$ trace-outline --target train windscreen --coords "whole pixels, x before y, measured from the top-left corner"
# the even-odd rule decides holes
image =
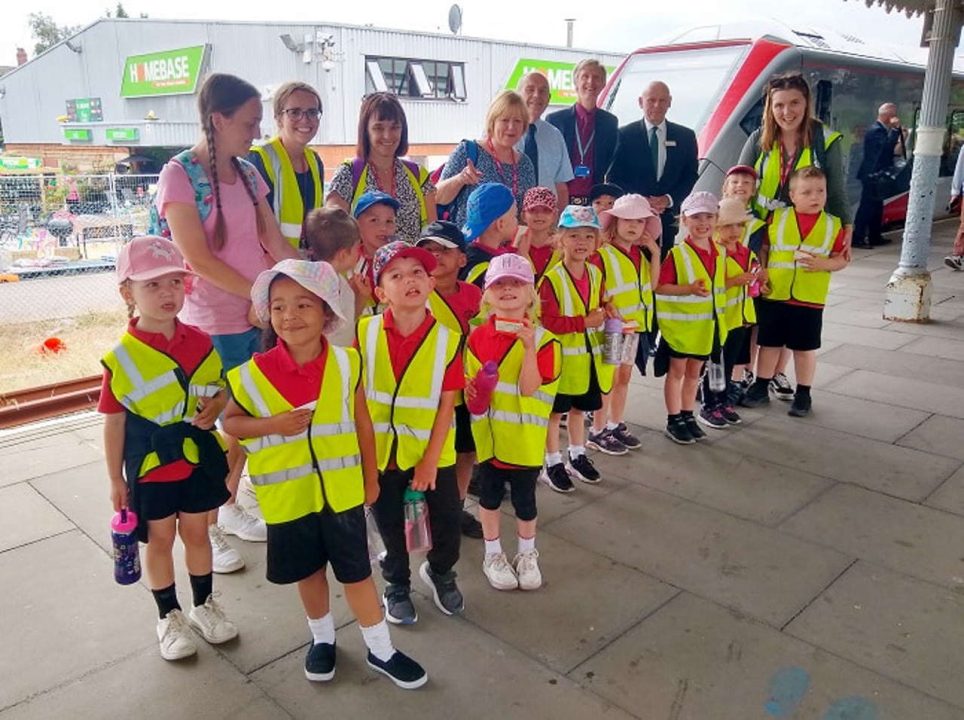
[[[632,56],[623,67],[607,100],[606,109],[616,114],[621,125],[643,117],[637,99],[649,83],[656,80],[664,81],[669,87],[672,97],[672,105],[667,118],[688,127],[698,133],[731,76],[737,63],[749,49],[749,45],[689,49],[677,51],[645,53]]]

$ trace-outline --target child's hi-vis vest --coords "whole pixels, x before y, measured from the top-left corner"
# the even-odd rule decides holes
[[[480,463],[493,458],[502,462],[523,467],[539,467],[543,462],[548,423],[558,385],[558,378],[542,385],[530,396],[521,395],[518,387],[525,351],[521,341],[516,340],[499,363],[499,381],[492,395],[490,407],[484,414],[471,416],[471,428],[476,447],[477,458]],[[537,353],[550,344],[554,345],[554,364],[557,369],[561,364],[560,340],[540,326],[535,332],[535,344]],[[466,345],[465,368],[467,376],[475,377],[484,365]]]
[[[110,388],[118,402],[130,413],[157,426],[164,427],[193,420],[198,411],[198,401],[216,395],[224,386],[221,360],[213,348],[189,377],[185,377],[184,370],[168,355],[143,342],[130,333],[125,333],[119,344],[101,360],[111,373]],[[148,450],[149,441],[138,458],[129,457],[129,468],[136,468],[136,476],[127,478],[131,484],[162,464],[156,450]],[[199,447],[192,437],[185,437],[181,444],[181,457],[196,466],[200,461]],[[224,448],[219,433],[210,431],[218,444]]]
[[[754,216],[748,221],[746,223],[742,237],[741,242],[744,246],[749,247],[750,240],[755,232],[766,225],[766,222]]]
[[[598,252],[604,267],[606,291],[612,303],[624,320],[635,322],[639,332],[651,331],[655,308],[649,261],[642,255],[638,271],[633,261],[623,250],[608,244],[601,247]]]
[[[279,222],[282,234],[295,250],[299,250],[303,222],[309,208],[305,208],[296,174],[287,151],[278,135],[265,144],[251,147],[251,151],[260,156],[273,188],[273,211]],[[309,148],[305,148],[304,156],[310,175],[314,190],[315,207],[323,207],[323,174],[317,154]]]
[[[715,332],[721,347],[725,343],[727,332],[725,313],[725,252],[719,248],[712,278],[708,273],[696,251],[686,241],[671,249],[679,285],[691,284],[701,279],[710,293],[705,297],[694,295],[676,295],[656,294],[657,316],[661,333],[671,348],[680,353],[695,355],[708,355],[712,353]]]
[[[757,322],[754,300],[749,294],[747,285],[734,285],[726,290],[726,308],[725,313],[726,325],[728,329],[733,329],[756,324]],[[734,257],[727,256],[725,262],[726,274],[728,278],[743,274],[747,269],[741,267]],[[750,250],[749,261],[751,266],[757,255]]]
[[[766,299],[775,301],[793,300],[821,305],[825,304],[829,288],[831,272],[826,271],[812,271],[799,266],[794,253],[799,250],[819,257],[829,257],[841,228],[841,219],[822,211],[816,222],[806,238],[801,237],[794,208],[779,209],[774,214],[771,225],[770,249],[768,259],[768,272],[771,291]]]
[[[562,369],[557,393],[575,396],[583,395],[589,390],[590,368],[594,366],[599,387],[603,393],[608,393],[612,388],[615,366],[604,364],[602,358],[603,328],[587,328],[582,332],[567,333],[558,335],[562,348]],[[565,264],[559,263],[546,272],[541,282],[549,282],[559,305],[561,315],[567,317],[584,317],[599,306],[599,296],[603,279],[601,270],[586,262],[585,271],[589,274],[590,286],[588,307],[583,301]]]
[[[364,485],[360,452],[355,425],[355,390],[360,374],[360,362],[357,350],[329,345],[319,397],[310,406],[314,413],[307,431],[291,436],[275,434],[239,440],[247,455],[248,469],[266,524],[279,524],[295,520],[328,507],[334,512],[342,512],[364,504]],[[271,383],[252,359],[228,372],[228,379],[234,399],[251,416],[261,418],[271,417],[295,409]]]
[[[358,328],[358,342],[361,349],[366,398],[374,428],[379,471],[385,471],[392,459],[393,449],[396,466],[403,471],[413,468],[422,458],[427,448],[440,403],[445,371],[461,349],[461,335],[435,321],[402,373],[400,381],[396,381],[392,367],[382,315],[361,318]],[[444,443],[438,466],[447,467],[455,464],[454,420]]]

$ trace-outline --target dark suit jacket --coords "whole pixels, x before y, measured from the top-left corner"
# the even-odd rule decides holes
[[[595,117],[595,134],[593,142],[594,155],[593,178],[593,184],[603,183],[607,171],[610,165],[617,142],[618,122],[616,116],[602,109],[597,109]],[[560,130],[565,140],[574,169],[578,162],[578,157],[575,150],[577,146],[576,139],[576,112],[574,104],[573,106],[554,112],[546,116],[545,120]]]
[[[893,152],[898,139],[899,130],[885,127],[878,120],[866,132],[863,141],[863,159],[857,174],[858,179],[865,180],[868,175],[893,165]]]
[[[661,243],[664,249],[671,247],[675,238],[675,217],[683,200],[691,193],[698,178],[698,147],[694,132],[690,128],[666,121],[666,159],[662,176],[658,181],[652,163],[645,123],[642,119],[619,128],[617,146],[607,177],[608,181],[618,185],[627,193],[636,193],[646,196],[670,195],[674,204],[662,214],[663,236]]]

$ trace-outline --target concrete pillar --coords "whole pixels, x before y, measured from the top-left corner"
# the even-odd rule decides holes
[[[900,262],[886,287],[883,315],[885,319],[915,322],[929,321],[931,289],[927,263],[932,227],[936,185],[939,173],[952,73],[954,53],[960,36],[961,18],[957,0],[937,0],[927,63],[919,123],[914,151],[914,164]]]

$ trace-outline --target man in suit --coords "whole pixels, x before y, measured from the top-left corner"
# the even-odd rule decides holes
[[[574,179],[567,146],[562,134],[557,128],[541,118],[549,103],[551,95],[548,80],[542,72],[530,72],[521,79],[517,90],[524,100],[529,117],[530,124],[525,136],[516,145],[516,149],[530,157],[536,170],[536,184],[551,189],[557,197],[557,206],[561,208],[567,206],[569,198],[568,182]]]
[[[892,103],[885,103],[879,107],[876,122],[866,131],[863,141],[863,158],[856,177],[862,182],[861,197],[855,217],[852,240],[852,247],[870,248],[890,242],[881,235],[883,201],[876,194],[874,184],[870,179],[873,173],[892,167],[894,160],[894,154],[902,133],[896,105]]]
[[[661,245],[663,259],[673,246],[678,228],[675,217],[682,202],[691,192],[698,177],[698,148],[694,132],[690,129],[666,120],[666,115],[671,106],[672,98],[668,85],[655,80],[646,87],[638,101],[643,113],[642,119],[619,128],[617,147],[607,177],[608,181],[619,185],[626,193],[637,193],[647,197],[653,210],[661,215],[662,231]]]
[[[589,204],[589,196],[592,185],[603,182],[613,156],[617,141],[618,123],[616,116],[597,107],[596,102],[606,82],[606,70],[596,59],[586,59],[577,64],[574,71],[574,81],[578,100],[574,106],[549,114],[545,120],[560,130],[567,145],[574,177],[568,184],[570,204]]]

